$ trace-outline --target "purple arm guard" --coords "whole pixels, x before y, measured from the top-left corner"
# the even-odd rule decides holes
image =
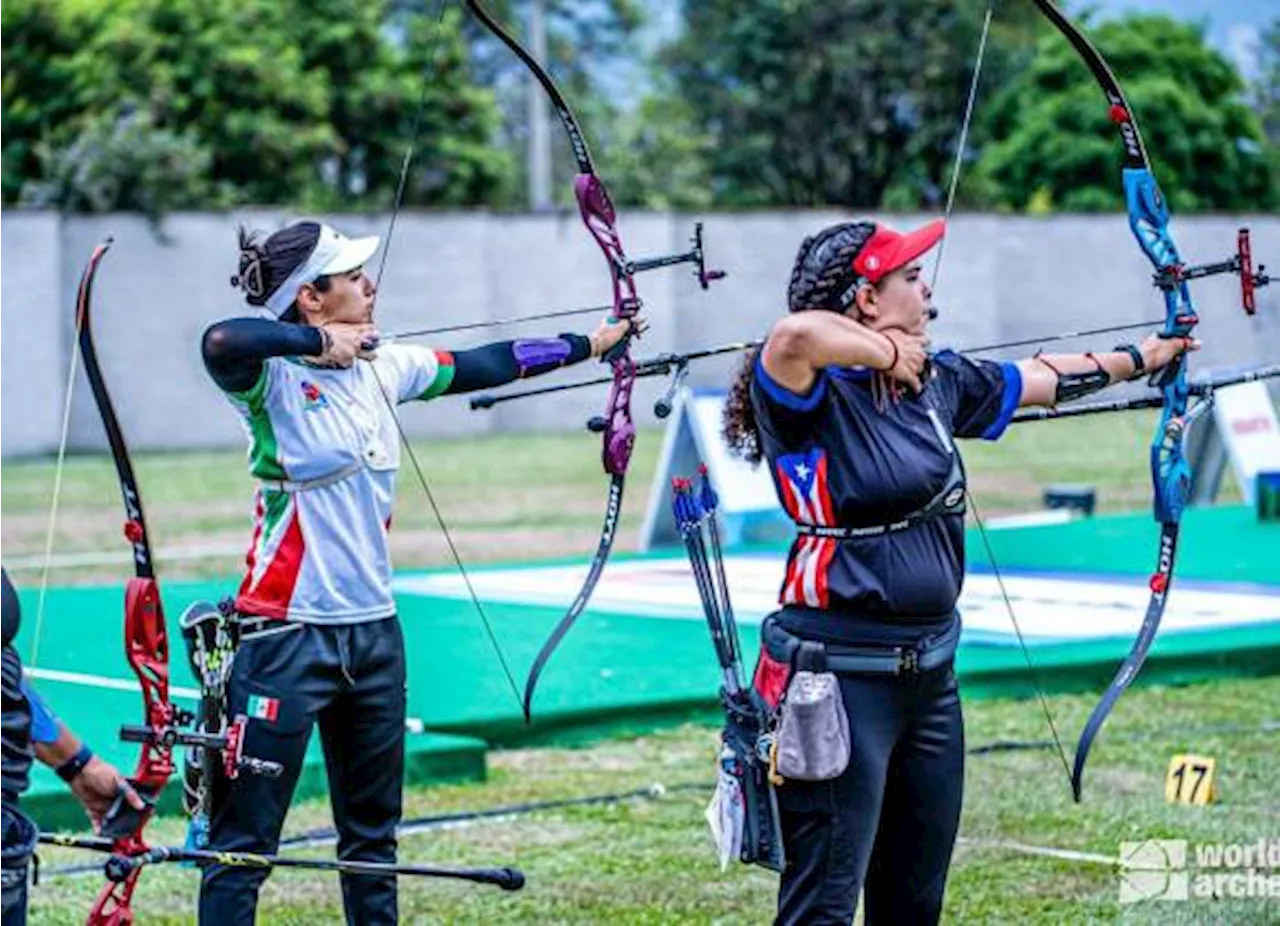
[[[534,376],[584,359],[582,346],[571,343],[570,338],[586,342],[586,356],[590,355],[589,341],[581,336],[567,335],[556,338],[515,340],[512,344],[512,354],[518,366],[520,377]]]

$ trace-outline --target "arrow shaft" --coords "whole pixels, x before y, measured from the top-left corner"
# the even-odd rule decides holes
[[[480,322],[458,324],[401,332],[386,336],[383,341],[392,341],[425,336],[517,324],[533,321],[569,317],[588,314],[597,314],[610,312],[614,308],[610,303],[590,306]]]

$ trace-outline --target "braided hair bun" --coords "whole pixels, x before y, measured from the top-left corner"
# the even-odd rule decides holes
[[[854,260],[876,231],[873,222],[855,222],[831,226],[803,240],[798,250],[787,290],[788,307],[791,312],[819,309],[843,312],[849,304],[845,301],[853,291],[859,277],[853,266]],[[758,350],[752,350],[745,355],[729,389],[722,415],[722,436],[731,452],[753,465],[759,465],[764,455],[751,398],[751,388]]]
[[[831,226],[812,236],[805,238],[799,247],[788,288],[788,308],[792,312],[814,309],[842,311],[847,307],[840,300],[858,278],[852,264],[855,258],[871,237],[877,227],[871,222],[854,222]]]

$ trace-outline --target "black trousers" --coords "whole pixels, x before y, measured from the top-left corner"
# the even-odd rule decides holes
[[[865,924],[937,924],[961,810],[964,766],[963,723],[956,679],[951,664],[925,674],[842,676],[840,682],[851,729],[851,760],[844,774],[829,782],[786,782],[778,791],[787,866],[780,880],[777,924],[848,924],[854,919],[860,892],[865,888]]]
[[[247,630],[235,659],[229,690],[229,712],[249,715],[244,754],[282,763],[285,772],[278,778],[244,775],[231,782],[219,777],[213,795],[209,843],[216,850],[275,853],[314,724],[318,725],[325,758],[334,820],[339,836],[337,852],[339,859],[394,863],[404,775],[405,671],[404,643],[398,619],[394,618],[334,627],[262,621],[263,630]],[[213,865],[203,871],[198,918],[207,926],[254,923],[259,889],[270,871]],[[342,875],[341,882],[347,923],[367,926],[397,922],[395,877]]]
[[[27,926],[27,885],[22,885],[22,891],[6,911],[0,911],[0,926]]]

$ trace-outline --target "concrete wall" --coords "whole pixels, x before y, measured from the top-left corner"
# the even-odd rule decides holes
[[[100,271],[94,302],[94,328],[101,360],[127,439],[137,449],[241,446],[239,424],[203,371],[199,356],[200,333],[214,320],[246,311],[227,281],[235,266],[234,230],[239,222],[268,229],[293,216],[278,211],[171,215],[162,236],[135,215],[62,218],[49,213],[5,211],[1,229],[0,450],[8,458],[56,450],[74,340],[73,305],[81,266],[95,243],[110,234],[116,242]],[[1033,217],[954,216],[937,289],[936,342],[960,347],[1162,317],[1163,303],[1150,286],[1150,269],[1120,215]],[[385,333],[603,303],[610,299],[609,277],[598,250],[574,214],[541,216],[468,213],[402,213],[398,221],[379,300],[379,325]],[[710,262],[730,276],[703,293],[686,268],[648,273],[639,278],[651,329],[636,350],[637,356],[759,337],[781,312],[792,259],[801,237],[847,216],[830,211],[702,215]],[[604,386],[472,412],[461,398],[409,408],[403,416],[410,435],[454,435],[486,431],[577,428],[606,401]],[[1205,344],[1196,368],[1280,359],[1280,288],[1259,291],[1259,319],[1242,316],[1236,278],[1223,276],[1196,284]],[[1175,229],[1185,257],[1192,262],[1218,260],[1234,252],[1236,227],[1251,224],[1257,260],[1280,260],[1280,218],[1273,215],[1180,218]],[[632,258],[684,249],[695,216],[636,212],[618,220]],[[73,394],[70,447],[92,450],[106,445],[88,387],[80,373]],[[497,338],[591,327],[586,317],[443,336],[441,346],[460,348]],[[386,234],[385,216],[332,216],[330,220],[348,234]],[[737,359],[722,359],[696,366],[693,385],[721,387]],[[636,389],[636,417],[650,421],[650,402],[666,385],[655,378]],[[581,367],[543,380],[569,380],[602,372]],[[1109,347],[1119,336],[1100,336],[1079,347]],[[908,227],[923,216],[893,216],[890,221]]]

